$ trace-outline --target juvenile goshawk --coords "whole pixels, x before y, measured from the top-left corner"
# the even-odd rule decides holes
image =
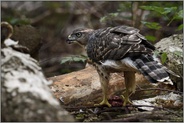
[[[126,26],[119,26],[115,27],[109,27],[97,30],[80,28],[73,31],[68,37],[67,42],[69,43],[73,43],[75,42],[86,47],[87,54],[93,65],[96,69],[99,75],[103,94],[103,99],[101,103],[96,105],[104,105],[111,106],[107,100],[108,82],[109,84],[110,73],[117,72],[124,72],[126,91],[124,95],[124,101],[123,106],[130,102],[129,97],[135,90],[135,72],[139,72],[144,75],[146,79],[153,83],[160,82],[166,82],[172,84],[172,82],[169,77],[170,74],[177,76],[175,73],[168,69],[160,63],[158,59],[154,56],[153,52],[155,49],[155,47],[145,39],[145,37],[140,34],[138,29],[132,27]]]

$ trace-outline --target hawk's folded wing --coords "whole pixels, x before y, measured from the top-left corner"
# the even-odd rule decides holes
[[[117,27],[107,27],[109,28],[95,30],[90,36],[88,42],[87,49],[87,53],[90,58],[94,61],[105,60],[109,59],[114,60],[119,60],[123,58],[127,55],[131,56],[138,55],[146,53],[151,53],[155,48],[153,45],[146,41],[146,40],[140,33],[139,35],[139,30],[135,28],[126,26],[119,26]]]

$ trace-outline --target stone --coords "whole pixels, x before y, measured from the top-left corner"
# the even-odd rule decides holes
[[[179,91],[183,91],[183,34],[175,34],[169,37],[164,38],[157,43],[155,45],[156,49],[157,47],[157,51],[161,56],[164,52],[167,56],[167,59],[164,64],[167,67],[181,77],[177,77],[171,76],[172,81],[176,83],[177,88]]]
[[[20,52],[14,50],[10,47],[9,47],[1,49],[1,54],[1,90],[1,112],[1,121],[6,122],[4,121],[12,122],[10,121],[17,122],[34,122],[38,121],[41,122],[48,121],[52,122],[61,121],[74,121],[73,116],[70,115],[68,111],[61,107],[60,103],[58,101],[54,96],[48,86],[51,82],[46,80],[46,79],[43,74],[41,69],[38,65],[38,63],[35,59],[31,58],[29,54],[24,54]]]

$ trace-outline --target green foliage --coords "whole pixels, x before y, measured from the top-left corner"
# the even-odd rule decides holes
[[[162,15],[166,15],[165,16],[170,13],[173,12],[175,12],[177,9],[177,7],[164,7],[166,8],[155,6],[140,6],[141,9],[152,11],[156,12]]]
[[[178,26],[177,31],[184,29],[183,28],[183,24],[182,24]]]
[[[109,13],[109,14],[100,18],[100,22],[103,23],[107,21],[108,20],[110,20],[118,16],[120,14],[118,13]]]
[[[159,30],[161,27],[159,24],[160,23],[152,22],[141,21],[142,24],[151,29]]]
[[[168,26],[175,20],[182,20],[183,18],[183,10],[179,10],[179,7],[174,6],[170,7],[172,6],[167,7],[169,6],[164,7],[162,6],[147,5],[145,6],[140,6],[141,9],[150,11],[157,14],[158,17],[163,18],[163,20],[168,21],[167,27]],[[141,23],[150,29],[153,29],[158,30],[162,28],[162,27],[159,23],[161,22],[153,22],[141,21]],[[152,41],[152,42],[156,40],[156,37],[148,35],[148,36],[145,37],[150,41]],[[167,56],[164,52],[161,56],[162,62],[164,63],[167,58]],[[176,30],[177,31],[179,31],[183,29],[183,24],[181,24],[181,26],[180,24]],[[148,15],[152,15],[151,13]],[[154,14],[153,16],[155,16]]]
[[[168,53],[164,52],[161,52],[157,50],[155,50],[154,53],[155,56],[161,59],[161,63],[163,64],[167,61],[168,57]],[[179,51],[174,51],[172,55],[178,57],[183,58],[183,52]]]
[[[183,10],[180,10],[179,12],[175,14],[174,19],[183,19]]]
[[[179,25],[176,30],[173,30],[173,32],[176,31],[181,31],[183,28],[183,24],[181,24],[181,20],[183,19],[183,12],[182,2],[159,2],[153,2],[155,1],[149,2],[141,2],[140,0],[138,4],[137,4],[140,9],[144,10],[149,11],[148,15],[146,15],[146,20],[142,20],[141,23],[143,25],[150,29],[154,30],[158,30],[162,33],[164,27],[166,26],[170,26],[170,25],[173,21],[173,28],[176,28],[176,25]],[[127,2],[123,1],[124,2],[119,2],[119,7],[117,10],[117,12],[107,14],[104,16],[100,18],[100,22],[103,23],[107,23],[108,25],[112,23],[116,23],[124,24],[124,22],[122,23],[120,23],[122,19],[123,20],[132,20],[132,16],[131,16],[128,14],[132,12],[132,5],[134,5],[134,1]],[[147,33],[149,34],[145,37],[150,41],[153,42],[157,40],[157,37],[149,35],[151,33]],[[140,16],[144,17],[144,14],[140,14]],[[137,27],[141,27],[141,25],[137,25]]]
[[[167,58],[167,53],[163,52],[161,55],[161,61],[163,65],[166,61],[168,57]]]
[[[154,42],[156,39],[156,37],[151,35],[146,35],[145,38],[149,41]]]
[[[154,53],[155,56],[161,59],[161,63],[164,64],[168,58],[167,53],[165,52],[161,52],[157,50],[155,50]]]
[[[166,25],[169,26],[174,20],[178,20],[183,19],[183,10],[177,10],[180,8],[176,7],[166,7],[150,6],[140,6],[141,9],[152,11],[157,13],[160,14],[160,18],[161,16],[165,16],[168,20],[170,20],[168,24]],[[153,28],[158,26],[158,24],[156,23],[150,22],[152,23],[147,24],[150,26],[146,26],[149,28],[158,30],[157,29],[159,28]],[[181,30],[183,26],[181,26],[177,28],[181,29],[179,30]],[[146,24],[148,23],[144,23],[142,24]]]
[[[80,55],[74,55],[76,56],[71,56],[62,58],[61,63],[62,64],[69,62],[69,63],[72,62],[85,62],[86,61],[88,57],[83,55],[78,56]]]
[[[183,10],[181,10],[177,13],[175,13],[175,14],[171,20],[168,24],[169,27],[170,23],[174,21],[174,20],[178,20],[183,19]]]

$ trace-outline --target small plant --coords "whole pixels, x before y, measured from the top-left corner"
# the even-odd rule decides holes
[[[183,10],[178,10],[178,7],[166,7],[150,6],[140,6],[140,8],[145,10],[152,11],[156,14],[156,16],[162,17],[161,16],[165,19],[163,20],[167,20],[169,21],[167,25],[168,26],[175,20],[179,20],[183,19]],[[153,22],[141,21],[142,24],[151,29],[153,29],[158,30],[162,28],[162,26],[157,22]],[[156,37],[149,35],[145,36],[147,39],[148,40],[154,42],[156,39]],[[177,31],[179,31],[183,29],[183,24],[181,24],[181,26],[180,24],[176,30]],[[164,60],[165,59],[165,55],[163,55]]]
[[[63,64],[67,63],[68,61],[68,63],[75,62],[86,62],[86,61],[88,57],[84,55],[73,55],[75,56],[63,57],[60,63]]]
[[[160,59],[162,64],[166,63],[166,62],[168,58],[168,57],[166,52],[161,52],[157,50],[155,50],[154,53],[155,56]]]
[[[156,16],[161,16],[165,17],[165,20],[170,20],[167,25],[168,26],[175,20],[182,20],[183,18],[183,10],[178,10],[178,8],[176,7],[166,7],[150,6],[140,6],[141,9],[152,11],[156,13],[158,15]],[[150,22],[142,21],[142,23],[146,26],[151,29],[155,29],[157,30],[161,28],[160,24],[156,22]],[[184,29],[183,28],[183,24],[182,23],[179,27],[178,25],[177,31],[180,30]]]
[[[109,14],[100,18],[100,22],[103,23],[107,21],[107,20],[111,20],[115,18],[120,14],[118,13],[109,13]]]
[[[161,63],[164,64],[168,58],[167,53],[163,52],[161,55]]]

